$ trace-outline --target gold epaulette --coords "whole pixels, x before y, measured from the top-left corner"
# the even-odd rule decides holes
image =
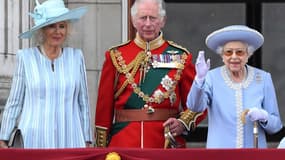
[[[183,124],[189,132],[190,131],[191,131],[195,129],[196,127],[196,122],[197,118],[203,115],[203,112],[194,112],[188,109],[186,110],[185,111],[181,113],[180,117],[178,119],[179,121],[183,123]]]
[[[96,142],[96,147],[107,147],[107,129],[106,127],[96,126],[95,134]]]
[[[111,47],[111,48],[108,49],[109,51],[115,48],[117,48],[128,44],[132,41],[130,40],[129,40],[125,42]]]
[[[172,46],[182,50],[186,53],[190,53],[188,50],[180,45],[179,45],[172,41],[168,41],[168,43]]]
[[[119,63],[118,60],[119,59],[123,58],[121,56],[121,52],[117,49],[121,46],[123,46],[129,43],[130,42],[132,41],[128,41],[128,42],[115,46],[111,47],[109,50],[111,59],[113,64],[119,73],[124,73],[125,71],[125,73],[130,71],[134,65],[134,62],[136,61],[134,61],[129,64],[128,64],[126,68],[122,68],[120,61]],[[137,55],[136,59],[138,57]]]

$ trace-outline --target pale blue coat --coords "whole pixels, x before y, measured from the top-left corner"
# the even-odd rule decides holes
[[[54,60],[54,71],[52,71],[52,61],[40,53],[39,49],[35,47],[19,50],[16,56],[18,61],[15,73],[14,73],[12,85],[9,97],[6,104],[1,125],[0,140],[8,140],[11,133],[16,123],[16,118],[21,114],[19,121],[19,126],[23,135],[25,148],[64,148],[85,147],[85,141],[92,141],[92,131],[90,121],[89,101],[88,96],[85,64],[81,49],[64,48],[61,56]]]
[[[247,78],[241,83],[235,83],[230,80],[228,72],[225,66],[224,66],[208,71],[205,81],[201,87],[198,86],[197,82],[193,83],[192,87],[187,98],[187,105],[189,109],[199,112],[208,109],[208,127],[207,148],[250,148],[254,147],[253,139],[253,123],[246,116],[246,121],[244,125],[241,120],[241,115],[244,110],[248,108],[256,107],[265,109],[269,114],[269,118],[267,124],[263,124],[259,122],[258,134],[258,142],[259,148],[267,148],[265,131],[266,133],[271,134],[278,132],[282,127],[282,123],[280,117],[274,88],[270,73],[264,71],[250,66],[246,66],[247,70]]]

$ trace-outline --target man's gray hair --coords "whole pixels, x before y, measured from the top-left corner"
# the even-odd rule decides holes
[[[165,4],[164,0],[152,0],[157,3],[159,7],[159,14],[161,17],[165,17],[166,15]],[[146,0],[135,0],[135,1],[131,8],[131,16],[134,18],[138,11],[138,4],[139,4],[145,1]]]

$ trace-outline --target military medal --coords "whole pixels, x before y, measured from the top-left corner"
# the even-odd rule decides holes
[[[164,78],[162,78],[161,85],[162,85],[164,89],[168,90],[173,86],[173,82],[171,78],[167,75],[166,74]]]
[[[152,64],[153,68],[172,68],[183,69],[184,66],[182,61],[181,60],[181,55],[174,55],[166,54],[163,54],[159,55],[152,55]]]
[[[167,75],[164,75],[166,76],[162,79],[161,84],[165,90],[169,91],[170,89],[171,91],[172,86],[175,85],[173,80]],[[176,94],[173,90],[173,92],[170,92],[169,98],[172,105],[173,105],[176,100]]]
[[[157,89],[154,93],[153,95],[156,100],[157,98],[157,103],[161,103],[164,99],[163,92],[159,89]]]

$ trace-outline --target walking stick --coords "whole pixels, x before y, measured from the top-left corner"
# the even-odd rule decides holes
[[[174,148],[178,147],[179,146],[176,141],[174,137],[173,136],[170,131],[169,126],[166,126],[164,130],[165,141],[164,148],[165,149],[169,147]]]
[[[254,143],[254,147],[257,148],[258,148],[258,125],[257,121],[254,121],[253,129]]]
[[[258,148],[258,122],[256,121],[254,121],[253,126],[253,134],[254,140],[253,138],[254,148]],[[247,109],[243,111],[241,115],[241,119],[243,124],[244,124],[246,123],[245,118],[245,117],[249,111],[249,109]]]
[[[170,131],[166,131],[169,129],[167,128],[168,129],[165,128],[164,134],[165,138],[164,149],[168,148],[170,141],[168,136],[168,132]]]

